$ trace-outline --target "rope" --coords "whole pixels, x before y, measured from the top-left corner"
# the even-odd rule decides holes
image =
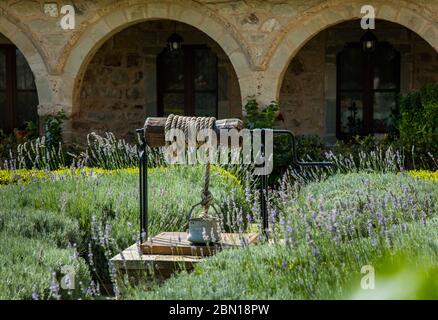
[[[190,130],[195,130],[195,132],[204,129],[213,129],[215,124],[216,118],[214,117],[194,117],[180,116],[172,114],[168,116],[165,125],[165,133],[173,129],[178,129],[183,131],[187,141],[188,135]],[[210,178],[210,163],[208,160],[205,167],[204,178],[204,184],[201,195],[201,204],[204,209],[204,215],[208,214],[209,209],[213,202],[213,196],[209,190]]]

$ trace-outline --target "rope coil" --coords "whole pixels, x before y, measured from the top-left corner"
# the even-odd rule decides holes
[[[189,133],[192,129],[195,132],[205,129],[214,129],[216,118],[214,117],[196,117],[182,116],[171,114],[167,118],[165,125],[165,133],[166,133],[173,129],[178,129],[183,131],[185,136],[186,141],[187,141]],[[210,207],[213,203],[213,196],[209,190],[210,178],[210,163],[208,160],[205,167],[204,178],[204,184],[203,189],[201,195],[201,204],[204,209],[204,215],[207,215]]]

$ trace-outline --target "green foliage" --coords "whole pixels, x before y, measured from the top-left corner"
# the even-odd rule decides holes
[[[245,127],[249,129],[259,129],[261,128],[274,129],[277,115],[279,108],[278,103],[274,101],[262,108],[258,103],[254,97],[249,97],[245,106],[244,107],[246,113],[245,120]],[[274,155],[274,168],[269,177],[269,183],[272,185],[276,184],[284,173],[286,169],[292,162],[292,154],[288,142],[288,138],[285,136],[275,136],[273,149]]]
[[[437,213],[438,185],[431,181],[419,180],[400,174],[362,174],[337,175],[324,182],[311,184],[297,192],[292,184],[272,194],[272,210],[270,220],[270,234],[275,244],[264,244],[236,250],[228,250],[196,266],[194,272],[190,274],[184,272],[152,290],[143,290],[139,288],[128,288],[125,294],[130,298],[142,299],[327,299],[355,297],[360,289],[361,268],[365,265],[372,265],[377,272],[376,286],[381,289],[385,283],[379,281],[379,275],[389,269],[398,273],[401,259],[415,272],[418,265],[425,267],[417,272],[418,282],[402,284],[398,291],[409,293],[403,298],[436,298],[437,284],[435,280],[438,263],[438,218]],[[386,298],[400,297],[397,293]]]
[[[324,153],[326,149],[324,143],[321,138],[317,135],[301,135],[296,137],[297,143],[297,155],[301,160],[308,161],[310,160],[315,161],[320,161],[324,160]]]
[[[11,153],[9,159],[5,161],[7,169],[11,169],[15,170],[20,169],[36,169],[55,170],[65,166],[66,162],[64,151],[61,143],[57,146],[49,146],[45,137],[41,137],[34,140],[27,141],[17,146],[15,155]]]
[[[21,143],[35,139],[38,137],[38,128],[36,124],[30,121],[28,121],[24,130],[25,135],[19,138],[18,139],[16,133],[6,134],[0,129],[0,163],[1,163],[9,158],[11,150],[15,150]]]
[[[5,167],[8,169],[38,169],[55,170],[65,166],[67,162],[65,151],[63,147],[62,132],[62,127],[63,121],[67,118],[64,112],[61,111],[54,115],[49,115],[45,117],[45,133],[43,137],[38,137],[38,129],[32,122],[28,122],[26,128],[27,134],[24,141],[17,141],[7,144],[7,156],[3,155],[5,159]]]
[[[320,228],[318,232],[320,236],[325,233],[329,236],[333,236],[340,239],[350,239],[362,237],[372,237],[377,233],[385,233],[387,226],[398,225],[410,222],[425,221],[435,215],[438,209],[438,185],[427,180],[418,181],[410,176],[403,174],[352,173],[333,176],[320,183],[312,183],[304,187],[298,196],[292,200],[278,204],[278,210],[285,213],[288,219],[296,219],[296,224],[292,226],[297,229],[296,235],[302,233],[301,237],[305,238],[305,224],[300,220],[311,221],[310,227],[315,229]],[[319,214],[315,217],[315,213]]]
[[[12,134],[5,134],[0,128],[0,161],[2,162],[8,158],[10,150],[16,147],[17,143],[14,135]]]
[[[0,187],[0,232],[16,232],[22,236],[49,241],[63,248],[69,243],[75,243],[79,252],[89,263],[93,272],[93,277],[105,285],[111,282],[111,270],[107,260],[139,239],[138,213],[139,209],[138,169],[127,169],[111,171],[84,168],[73,170],[74,174],[53,174],[39,178],[36,174],[33,180],[24,184],[20,183]],[[149,169],[149,231],[151,236],[163,231],[185,231],[187,227],[187,217],[190,207],[200,201],[204,168],[200,166],[173,166],[164,168]],[[211,185],[210,189],[222,214],[241,208],[244,201],[243,191],[237,179],[227,171],[216,167],[212,167]],[[228,229],[238,228],[236,221],[228,221]],[[108,294],[112,288],[103,288]]]
[[[413,171],[409,171],[408,174],[414,177],[418,177],[419,179],[423,179],[427,180],[434,181],[438,182],[438,169],[437,171],[419,170],[411,170]]]
[[[25,127],[26,135],[26,139],[29,140],[36,139],[39,135],[39,130],[38,125],[31,121],[27,121],[29,122],[26,122],[26,129]]]
[[[59,146],[63,142],[62,135],[62,125],[64,121],[67,117],[64,111],[59,111],[57,114],[47,115],[44,120],[45,126],[45,136],[48,149],[49,148],[55,148]]]
[[[350,140],[344,141],[340,140],[336,141],[335,146],[331,148],[334,154],[342,155],[352,155],[356,157],[361,153],[367,153],[374,152],[378,149],[387,149],[391,147],[394,149],[401,149],[394,137],[390,135],[384,135],[383,137],[379,137],[372,135],[362,136],[356,135],[358,136],[353,136]]]
[[[45,211],[33,208],[18,206],[16,207],[0,208],[0,232],[6,232],[11,234],[15,233],[25,238],[31,238],[46,241],[50,240],[60,248],[66,248],[71,243],[81,244],[82,238],[82,234],[78,222],[70,217],[61,215],[51,211]]]
[[[84,285],[90,283],[91,278],[84,260],[80,258],[73,257],[73,252],[63,249],[58,249],[52,242],[45,240],[38,240],[17,235],[15,233],[4,232],[0,232],[0,279],[0,299],[76,299],[80,297],[86,297],[83,293]],[[64,266],[72,266],[74,271],[75,290],[65,290],[57,287],[64,275],[61,271]]]
[[[428,152],[432,154],[438,154],[438,84],[431,84],[423,87],[420,90],[409,93],[400,99],[400,119],[398,125],[401,143],[408,150],[414,149],[417,155],[418,159],[413,155],[411,160],[414,167],[416,162],[428,162],[430,159],[427,154]]]
[[[279,107],[277,102],[273,101],[270,104],[263,108],[260,108],[259,104],[254,97],[249,97],[244,107],[246,113],[245,122],[245,127],[249,129],[264,128],[274,128],[277,114]]]
[[[10,153],[8,158],[5,162],[5,167],[8,169],[18,170],[23,169],[35,169],[56,170],[68,166],[81,167],[85,166],[92,167],[101,168],[109,170],[127,168],[138,166],[139,157],[139,153],[137,145],[128,143],[125,140],[116,138],[114,134],[107,132],[103,137],[93,132],[87,136],[87,146],[83,152],[79,147],[75,154],[72,148],[66,153],[67,148],[60,141],[57,145],[53,145],[55,138],[53,133],[42,137],[27,141],[21,144],[16,145],[14,153]],[[151,148],[147,147],[148,167],[157,167],[165,165],[162,148]],[[52,143],[48,143],[48,137],[51,137]]]
[[[398,229],[391,234],[392,244],[383,242],[375,246],[370,239],[363,239],[340,246],[338,243],[328,241],[321,243],[316,240],[312,242],[314,250],[309,244],[301,243],[295,246],[278,245],[268,245],[250,246],[243,249],[225,251],[210,259],[196,266],[194,272],[190,274],[184,272],[169,280],[162,286],[149,291],[131,287],[125,293],[129,299],[225,299],[233,300],[246,299],[333,299],[366,298],[362,296],[357,296],[357,292],[363,293],[360,287],[361,270],[362,266],[371,264],[377,272],[376,286],[378,290],[389,283],[378,282],[381,269],[397,271],[399,264],[399,256],[405,257],[410,271],[419,275],[421,281],[411,282],[412,278],[404,278],[407,282],[396,281],[398,291],[388,291],[383,298],[378,292],[371,290],[367,298],[376,298],[397,299],[403,294],[403,298],[413,299],[418,298],[436,299],[438,290],[436,279],[438,252],[436,242],[438,238],[436,231],[438,223],[435,221],[426,227],[416,224],[409,225],[406,232]]]
[[[97,167],[111,170],[138,166],[139,156],[139,151],[137,145],[130,144],[124,140],[116,138],[114,134],[107,132],[103,137],[95,133],[87,134],[87,149],[79,156],[77,161],[91,167]],[[161,148],[151,148],[147,147],[148,167],[157,167],[165,165]]]

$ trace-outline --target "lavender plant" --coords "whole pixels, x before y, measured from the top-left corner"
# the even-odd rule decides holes
[[[271,193],[269,234],[272,243],[226,251],[196,267],[192,274],[183,273],[153,290],[145,290],[129,288],[126,293],[129,298],[142,299],[255,299],[328,299],[349,297],[359,288],[361,266],[371,264],[378,269],[390,266],[396,270],[399,256],[405,256],[410,265],[430,265],[432,270],[438,270],[437,223],[438,186],[434,181],[418,180],[403,174],[358,173],[335,175],[321,182],[302,186],[295,180],[284,180],[281,188]],[[437,272],[428,274],[422,283],[431,283]],[[428,297],[435,297],[432,289],[427,288]],[[412,291],[408,284],[400,290]]]
[[[59,143],[57,147],[47,144],[45,136],[18,145],[15,153],[10,150],[10,158],[4,162],[4,168],[9,170],[26,169],[34,168],[32,169],[51,170],[55,170],[66,166],[66,161],[64,151],[61,143]]]
[[[118,169],[138,166],[139,156],[138,146],[129,143],[122,139],[116,138],[114,134],[107,131],[104,136],[93,133],[87,135],[87,149],[79,155],[78,162],[91,167],[97,167],[109,169]],[[164,165],[164,159],[161,148],[151,148],[147,146],[148,166],[151,167],[158,167]]]
[[[128,169],[109,171],[86,168],[80,169],[71,168],[71,174],[56,175],[55,173],[29,181],[3,186],[0,190],[0,232],[17,232],[25,239],[49,241],[63,250],[70,243],[76,243],[78,254],[81,259],[86,259],[94,282],[83,282],[84,297],[91,298],[101,295],[117,296],[119,292],[115,267],[110,261],[111,257],[138,241],[138,214],[139,208],[138,169]],[[172,167],[149,169],[150,202],[149,213],[149,231],[151,236],[163,231],[184,231],[187,227],[187,215],[191,206],[199,201],[203,171],[202,167],[186,167],[177,166]],[[211,191],[216,197],[217,205],[222,208],[229,207],[234,203],[243,202],[243,190],[234,176],[222,169],[213,166],[211,180]],[[35,290],[35,297],[42,299],[48,297]],[[14,266],[19,270],[26,265]],[[52,289],[58,288],[54,280]],[[59,297],[55,291],[52,298]],[[14,286],[19,282],[15,277]],[[26,291],[29,298],[32,292]],[[9,264],[4,268],[12,268]]]

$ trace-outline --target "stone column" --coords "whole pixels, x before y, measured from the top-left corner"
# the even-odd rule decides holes
[[[67,75],[53,75],[41,77],[36,75],[35,80],[37,84],[39,101],[38,109],[38,113],[40,120],[40,134],[44,134],[44,129],[45,125],[44,121],[46,116],[56,114],[62,110],[67,115],[68,119],[64,121],[63,132],[64,141],[68,143],[71,142],[72,135],[71,118],[73,114],[73,105],[72,101],[73,93],[73,86]]]

